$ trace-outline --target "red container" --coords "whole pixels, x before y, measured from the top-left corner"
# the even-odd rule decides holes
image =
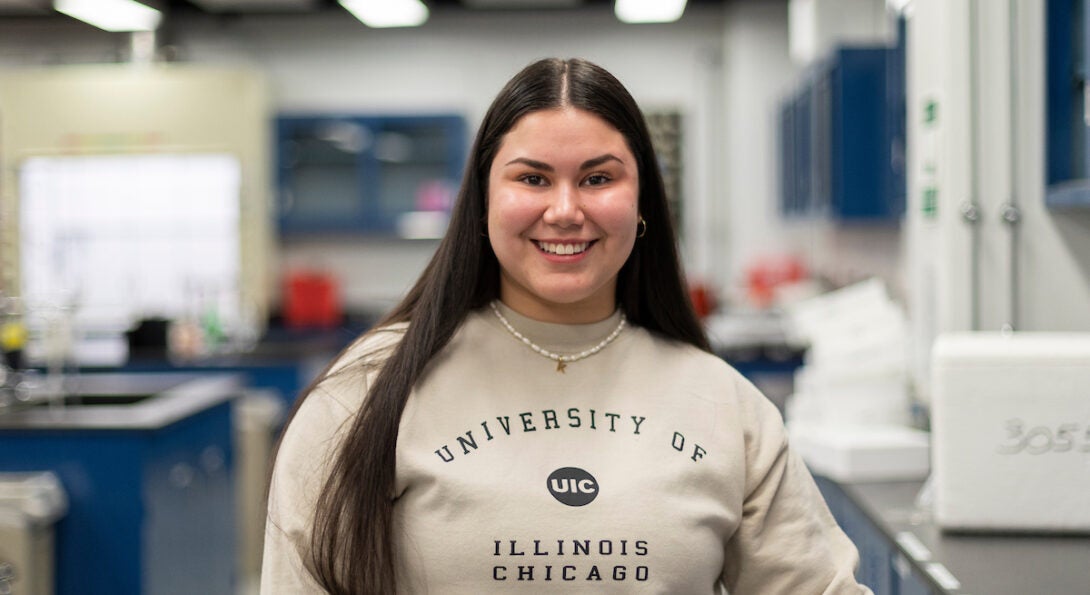
[[[331,328],[337,326],[342,320],[343,314],[338,285],[335,279],[327,273],[308,271],[296,271],[286,275],[283,308],[284,324],[291,328]]]

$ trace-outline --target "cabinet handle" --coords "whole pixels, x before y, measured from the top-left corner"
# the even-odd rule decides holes
[[[177,463],[171,469],[168,476],[170,485],[178,489],[185,489],[189,488],[193,481],[195,475],[193,467],[186,463]]]
[[[981,215],[979,207],[975,203],[967,202],[962,204],[960,211],[963,219],[970,224],[976,224],[979,220]]]
[[[218,446],[207,446],[201,453],[200,458],[201,466],[205,472],[211,475],[223,470],[226,466],[226,457],[222,448]]]
[[[1090,127],[1090,83],[1085,78],[1082,80],[1084,113],[1083,116],[1085,125]]]
[[[1021,219],[1021,211],[1017,206],[1011,203],[1006,203],[1001,208],[1001,217],[1004,222],[1012,226],[1018,223]]]

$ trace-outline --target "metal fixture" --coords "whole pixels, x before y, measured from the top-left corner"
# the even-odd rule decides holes
[[[1005,203],[1001,208],[1000,215],[1002,220],[1009,225],[1014,225],[1020,222],[1022,215],[1020,209],[1014,203]]]
[[[971,224],[975,224],[979,222],[981,215],[980,209],[974,202],[966,202],[961,205],[960,210],[963,220]]]

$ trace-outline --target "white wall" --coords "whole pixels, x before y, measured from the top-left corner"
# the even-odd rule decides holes
[[[710,212],[714,228],[723,231],[714,237],[715,277],[728,285],[736,283],[743,266],[761,255],[798,252],[789,238],[793,228],[781,220],[778,213],[777,158],[777,101],[789,91],[800,70],[789,59],[787,4],[751,0],[733,3],[728,6],[723,50],[725,89],[722,114],[725,146],[725,154],[719,167],[725,182],[725,192],[713,197]]]
[[[885,0],[789,0],[790,22],[790,54],[797,63],[806,64],[823,57],[830,50],[840,44],[860,45],[882,43],[892,40],[893,29],[887,16]]]
[[[724,45],[725,108],[723,112],[726,154],[722,162],[725,194],[713,197],[709,212],[717,233],[709,244],[716,255],[714,278],[739,294],[746,268],[760,259],[787,255],[800,258],[816,274],[838,286],[852,283],[870,276],[881,277],[897,297],[904,293],[899,225],[840,225],[816,219],[784,220],[779,213],[778,194],[777,104],[805,75],[806,64],[799,65],[788,53],[797,25],[792,24],[787,3],[741,0],[728,4]],[[829,22],[833,13],[849,11],[842,17],[852,22],[832,31],[822,27],[819,47],[808,48],[808,57],[821,57],[823,51],[840,41],[879,43],[890,35],[882,0],[867,0],[851,2],[850,10],[841,3],[822,8],[823,22]]]

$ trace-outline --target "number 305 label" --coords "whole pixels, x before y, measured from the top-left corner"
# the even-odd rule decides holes
[[[997,453],[1011,455],[1023,453],[1034,455],[1042,455],[1048,453],[1077,452],[1090,453],[1090,425],[1085,426],[1075,423],[1063,423],[1055,426],[1045,425],[1028,426],[1021,418],[1011,418],[1005,424],[1006,437],[997,449]]]

